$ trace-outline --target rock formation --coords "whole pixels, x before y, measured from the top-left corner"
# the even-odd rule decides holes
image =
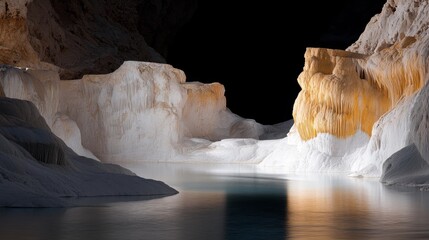
[[[123,161],[137,161],[142,158],[148,161],[168,161],[176,158],[180,154],[184,138],[204,138],[210,140],[218,140],[230,137],[252,137],[257,138],[263,134],[262,126],[256,123],[249,125],[241,125],[246,121],[240,117],[229,112],[226,106],[223,86],[218,83],[209,84],[193,83],[185,83],[185,74],[180,70],[164,64],[137,62],[127,61],[113,73],[104,75],[85,75],[81,80],[67,81],[60,81],[61,94],[66,100],[60,102],[60,111],[75,120],[82,133],[83,145],[89,149],[98,157],[104,161],[110,162]]]
[[[49,0],[3,0],[0,4],[0,63],[38,69],[54,69],[59,67],[61,79],[70,79],[79,78],[84,74],[108,73],[114,71],[126,60],[134,60],[158,62],[165,62],[164,58],[147,43],[146,39],[164,54],[169,43],[177,31],[192,15],[196,8],[196,0],[173,1],[169,0],[154,1],[132,0],[121,1],[103,0],[75,1]]]
[[[362,130],[370,136],[373,124],[386,112],[396,106],[399,100],[411,95],[421,88],[426,80],[425,57],[419,53],[417,45],[422,44],[414,37],[404,35],[398,42],[369,56],[339,50],[317,49],[307,49],[305,56],[306,61],[303,71],[298,78],[302,90],[295,103],[294,110],[294,118],[301,137],[305,140],[313,138],[319,133],[329,133],[339,137],[345,137],[352,136],[358,130]]]
[[[389,184],[395,184],[417,186],[426,186],[429,182],[428,162],[427,152],[429,131],[427,121],[428,109],[427,99],[429,90],[428,83],[428,60],[429,39],[427,35],[429,18],[427,13],[429,9],[426,1],[388,0],[380,14],[373,17],[358,40],[345,51],[318,49],[308,49],[306,53],[306,63],[299,80],[302,90],[296,101],[294,108],[295,126],[289,134],[289,144],[282,153],[291,153],[302,157],[304,163],[295,163],[295,169],[299,167],[330,170],[350,171],[363,176],[382,176],[381,180]],[[293,152],[291,145],[307,152],[303,155],[302,151]],[[338,149],[348,150],[338,152]]]
[[[264,126],[250,119],[244,119],[230,112],[227,107],[223,87],[220,83],[204,84],[197,82],[186,82],[185,72],[166,64],[132,61],[124,61],[116,70],[121,54],[97,55],[100,36],[96,31],[100,23],[110,24],[110,14],[98,9],[101,18],[85,16],[86,8],[91,9],[94,0],[81,4],[83,11],[66,17],[55,15],[67,11],[74,14],[76,5],[45,0],[32,1],[7,1],[3,11],[4,20],[0,24],[0,62],[16,66],[2,66],[0,73],[0,95],[32,101],[45,120],[44,134],[48,127],[78,154],[99,159],[104,162],[147,161],[257,163],[264,167],[280,167],[289,171],[341,172],[358,176],[374,176],[389,184],[429,185],[428,132],[428,43],[429,8],[426,1],[388,0],[381,12],[373,18],[357,42],[345,50],[310,48],[306,51],[304,68],[298,79],[302,90],[294,104],[294,120],[271,126]],[[68,150],[61,152],[62,148],[48,141],[49,150],[40,152],[31,144],[22,146],[34,158],[60,164],[67,163]],[[136,20],[120,18],[118,29],[111,32],[103,46],[107,49],[114,43],[133,51],[135,46],[109,36],[119,36],[123,26],[133,26]],[[41,11],[53,14],[54,20],[48,21],[47,16],[36,17],[31,15]],[[61,81],[57,69],[63,76],[80,77],[70,81]],[[37,32],[37,26],[44,22],[47,27],[43,32]],[[142,42],[143,48],[155,53]],[[20,40],[11,43],[11,36]],[[74,21],[85,28],[73,26]],[[82,34],[82,40],[77,39],[77,33]],[[90,28],[96,35],[87,34]],[[408,168],[402,168],[405,160]],[[114,61],[110,68],[105,65]],[[257,139],[271,139],[262,142]],[[16,26],[13,30],[4,30]],[[151,27],[140,31],[149,31]],[[413,171],[420,166],[420,171]]]
[[[92,153],[81,145],[80,131],[76,124],[73,121],[63,114],[59,113],[60,91],[59,86],[60,80],[57,72],[49,70],[41,70],[21,69],[8,66],[3,66],[0,72],[0,84],[4,90],[4,96],[11,98],[14,98],[31,101],[37,108],[45,120],[52,131],[58,136],[60,136],[63,141],[77,153],[84,156],[97,159]]]
[[[61,197],[128,195],[170,195],[178,192],[161,182],[138,177],[128,170],[116,165],[102,164],[94,160],[79,156],[70,149],[57,137],[51,132],[43,117],[39,113],[35,105],[28,101],[0,97],[0,205],[0,206],[27,207],[36,207],[40,206],[47,207],[72,206],[74,204]]]
[[[165,62],[164,58],[145,42],[145,37],[152,43],[161,36],[164,41],[157,40],[156,48],[166,55],[166,46],[177,30],[190,16],[195,9],[196,1],[149,1],[129,0],[124,2],[96,0],[81,1],[33,0],[1,0],[0,5],[0,73],[0,107],[0,206],[32,207],[37,206],[67,206],[70,204],[63,197],[126,195],[170,195],[178,192],[161,182],[144,179],[119,166],[99,163],[86,157],[97,159],[92,153],[81,144],[81,132],[75,121],[60,111],[60,78],[67,79],[77,78],[86,73],[107,73],[116,69],[126,60],[132,59]],[[146,19],[150,17],[158,18],[162,28]],[[138,11],[146,11],[150,8],[151,15],[141,16]],[[111,8],[99,7],[105,4],[116,6]]]
[[[305,67],[299,78],[300,85],[303,89],[296,101],[294,109],[294,116],[300,136],[306,140],[313,138],[319,133],[330,133],[339,137],[347,137],[352,135],[358,130],[362,130],[370,136],[373,124],[379,119],[382,114],[395,107],[399,100],[411,95],[422,88],[426,80],[427,69],[428,39],[426,35],[428,18],[426,12],[428,8],[426,1],[415,1],[411,4],[407,1],[389,1],[385,5],[381,13],[373,17],[358,40],[344,52],[329,50],[308,49],[305,55]]]

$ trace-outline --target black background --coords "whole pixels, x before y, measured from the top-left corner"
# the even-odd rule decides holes
[[[264,124],[272,124],[284,121],[292,118],[292,110],[294,101],[300,89],[296,79],[304,64],[304,53],[306,47],[322,47],[344,49],[357,40],[372,16],[380,12],[386,0],[302,1],[293,2],[273,1],[253,1],[201,0],[195,14],[192,18],[178,34],[169,50],[167,61],[175,67],[184,70],[187,76],[187,81],[214,82],[220,82],[226,86],[227,107],[240,116],[253,119]]]

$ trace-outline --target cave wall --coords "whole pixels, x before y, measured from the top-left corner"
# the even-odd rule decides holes
[[[168,44],[173,40],[177,30],[190,19],[197,6],[197,0],[189,0],[173,1],[167,0],[157,1],[135,0],[118,1],[110,0],[67,1],[53,0],[5,0],[4,4],[0,4],[0,30],[0,64],[6,64],[24,67],[51,69],[59,68],[61,79],[76,79],[81,77],[85,74],[99,74],[112,72],[116,69],[126,60],[133,60],[165,63],[165,56],[168,51]]]

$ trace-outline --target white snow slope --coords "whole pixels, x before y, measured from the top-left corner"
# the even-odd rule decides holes
[[[158,195],[163,196],[178,193],[173,189],[162,182],[140,178],[128,170],[114,164],[104,164],[91,159],[79,156],[66,146],[63,141],[52,133],[32,102],[8,98],[0,97],[0,206],[19,207],[57,207],[70,206],[70,203],[63,197],[113,196],[140,195]]]

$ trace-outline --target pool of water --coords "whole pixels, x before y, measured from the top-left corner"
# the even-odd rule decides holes
[[[66,208],[0,208],[0,239],[139,239],[199,239],[203,240],[216,239],[301,239],[429,239],[429,192],[423,192],[416,189],[401,189],[384,186],[375,179],[350,178],[345,176],[312,174],[299,175],[282,173],[280,169],[260,169],[250,165],[167,164],[126,165],[141,176],[163,180],[178,190],[180,194],[161,198],[120,197],[69,199],[80,207]]]

